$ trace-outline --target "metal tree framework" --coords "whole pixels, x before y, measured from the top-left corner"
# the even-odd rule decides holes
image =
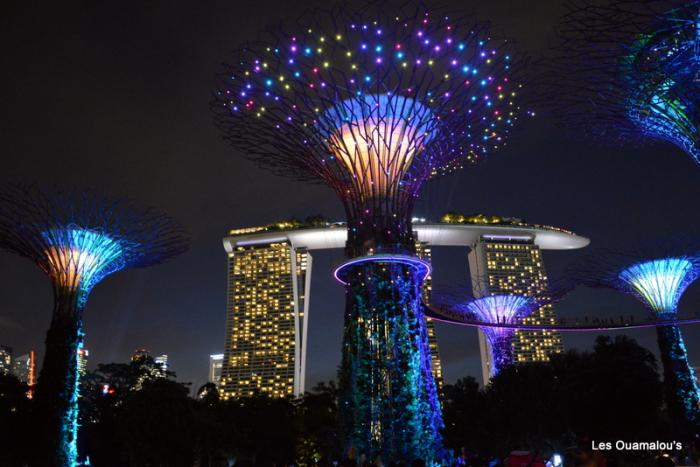
[[[35,187],[11,187],[0,190],[0,248],[30,259],[50,278],[53,287],[54,303],[51,324],[46,337],[46,352],[35,395],[38,410],[36,466],[72,466],[77,464],[78,374],[78,350],[83,346],[83,311],[92,288],[108,275],[126,268],[155,265],[185,251],[189,241],[182,228],[168,216],[149,209],[138,209],[123,201],[110,199],[92,193],[45,191]]]
[[[513,364],[513,344],[516,328],[501,327],[497,324],[517,324],[543,305],[542,301],[522,295],[512,294],[500,294],[471,299],[465,302],[457,303],[450,308],[467,318],[472,317],[485,322],[496,323],[496,326],[484,326],[480,328],[488,340],[491,353],[491,360],[490,377],[495,376],[502,368]]]
[[[685,291],[700,275],[700,249],[691,241],[680,238],[668,238],[653,244],[649,244],[625,251],[602,250],[589,255],[586,261],[573,270],[573,277],[577,282],[590,287],[602,287],[614,289],[633,296],[652,312],[658,319],[672,321],[677,317],[679,300]],[[687,353],[679,326],[673,324],[656,327],[660,354],[663,367],[666,404],[679,434],[688,437],[700,432],[700,397],[693,370],[688,361]]]
[[[292,32],[272,31],[267,41],[248,44],[234,53],[233,60],[223,68],[212,105],[217,123],[227,140],[247,157],[283,176],[329,184],[344,204],[349,229],[346,253],[352,259],[335,273],[345,285],[347,301],[343,361],[341,365],[341,409],[345,417],[348,443],[371,456],[379,452],[392,459],[419,457],[434,459],[441,446],[439,431],[442,422],[430,365],[424,319],[420,304],[420,287],[427,266],[416,258],[411,219],[415,199],[428,178],[475,162],[504,145],[511,128],[522,113],[518,103],[523,63],[507,39],[491,38],[488,25],[439,13],[431,14],[419,6],[392,7],[382,2],[357,11],[342,9],[310,15],[300,20]]]
[[[632,142],[638,141],[640,136],[672,142],[693,158],[696,163],[700,163],[700,137],[697,129],[700,123],[700,30],[698,26],[700,2],[667,0],[602,2],[584,0],[570,3],[570,10],[564,17],[557,53],[548,64],[548,92],[556,96],[549,101],[556,106],[553,110],[558,120],[571,126],[575,131]]]

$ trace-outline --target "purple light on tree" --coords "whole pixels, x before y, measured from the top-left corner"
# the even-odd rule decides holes
[[[523,295],[494,295],[473,299],[454,308],[472,315],[477,319],[489,323],[516,324],[542,306],[539,301]],[[491,377],[495,375],[503,368],[513,363],[513,354],[512,345],[516,330],[512,328],[485,326],[480,328],[488,340],[492,358],[490,370]]]

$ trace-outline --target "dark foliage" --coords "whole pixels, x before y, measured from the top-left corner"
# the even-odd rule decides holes
[[[7,467],[17,467],[25,465],[26,456],[29,451],[32,439],[30,422],[30,401],[27,397],[28,386],[13,376],[0,373],[0,465]]]
[[[467,377],[445,388],[446,399],[444,406],[446,425],[445,435],[448,446],[456,450],[465,447],[468,451],[490,456],[505,456],[511,449],[528,449],[542,453],[562,452],[584,439],[593,439],[602,441],[662,439],[668,431],[662,416],[662,388],[654,355],[633,340],[619,335],[615,339],[599,336],[592,352],[570,351],[556,357],[549,363],[534,363],[508,367],[492,379],[487,388],[479,389],[475,380]]]
[[[196,399],[188,397],[188,387],[169,378],[142,379],[147,373],[137,363],[100,365],[96,372],[87,375],[81,391],[80,457],[89,456],[93,466],[191,466],[195,462],[208,467],[235,465],[251,466],[296,465],[301,466],[328,465],[341,458],[342,450],[337,421],[337,389],[333,383],[319,384],[301,399],[271,399],[261,395],[244,399],[222,401],[212,385],[204,385]],[[654,356],[631,339],[619,335],[615,338],[599,337],[592,352],[571,351],[554,358],[551,362],[506,367],[483,389],[471,376],[446,387],[443,408],[445,423],[444,436],[448,447],[475,462],[504,457],[513,449],[530,449],[547,458],[552,452],[573,452],[581,458],[591,456],[590,441],[672,440],[672,426],[663,403],[663,390]],[[0,376],[0,466],[23,466],[31,441],[28,422],[33,402],[26,398],[26,387],[11,377]],[[647,465],[644,451],[638,454],[614,452],[604,454],[617,465]],[[140,390],[133,389],[140,382]]]

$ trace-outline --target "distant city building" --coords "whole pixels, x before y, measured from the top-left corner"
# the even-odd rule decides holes
[[[157,356],[154,359],[155,366],[163,373],[163,376],[167,376],[166,375],[168,371],[168,355],[164,354]]]
[[[132,363],[139,364],[141,372],[133,389],[136,390],[140,390],[145,382],[154,379],[167,377],[168,373],[168,357],[166,354],[152,357],[149,351],[145,349],[137,349],[133,354],[131,359]]]
[[[536,244],[533,237],[528,235],[515,235],[489,234],[480,236],[473,245],[468,257],[474,295],[478,297],[496,294],[513,293],[540,298],[545,298],[548,288],[548,281],[541,255],[540,247]],[[513,362],[518,363],[548,361],[552,355],[564,351],[560,333],[551,330],[529,331],[518,330],[513,341]],[[523,320],[527,324],[557,324],[556,315],[552,305],[547,304]],[[482,373],[484,384],[488,382],[491,372],[491,353],[488,341],[479,329],[479,340],[482,362]]]
[[[77,353],[78,363],[78,372],[81,377],[85,375],[87,371],[87,366],[89,355],[89,350],[81,347],[79,348]]]
[[[225,244],[229,259],[226,334],[220,389],[222,400],[261,393],[274,397],[304,394],[304,390],[308,309],[308,288],[307,275],[311,272],[312,258],[304,248],[298,248],[284,238],[264,239],[260,241],[237,240],[237,231],[232,231]]]
[[[317,217],[312,222],[286,221],[263,226],[231,230],[223,242],[228,256],[228,288],[226,334],[220,389],[221,398],[248,396],[259,392],[279,397],[302,394],[304,389],[312,259],[312,250],[345,248],[347,232],[344,223],[332,223]],[[445,215],[438,224],[418,218],[413,219],[418,254],[430,259],[432,246],[472,247],[469,259],[473,286],[494,283],[487,293],[525,290],[534,297],[545,292],[547,282],[540,250],[553,249],[573,249],[585,247],[590,241],[567,230],[549,226],[525,224],[521,219],[479,215],[469,216],[451,213]],[[562,351],[560,334],[549,331],[518,331],[514,344],[515,362],[546,361],[551,354]],[[438,386],[442,387],[442,372],[434,324],[428,321],[428,335],[435,378]],[[527,319],[532,323],[554,323],[556,319],[552,306],[545,306]],[[429,301],[431,281],[427,280],[424,287],[424,300]],[[484,360],[484,368],[487,382],[490,362]],[[487,348],[482,348],[482,359],[491,358]]]
[[[215,384],[218,388],[222,375],[222,370],[223,364],[224,354],[212,354],[209,358],[209,364],[208,381]]]
[[[12,348],[7,346],[0,346],[0,374],[9,374],[12,370]]]
[[[30,351],[29,353],[21,355],[13,359],[12,366],[12,374],[27,385],[32,386],[36,384],[36,370],[35,355],[34,351]]]
[[[430,349],[432,373],[436,383],[439,394],[442,396],[443,390],[443,382],[444,382],[435,325],[434,321],[430,318],[426,318],[426,325],[428,336],[428,342]],[[432,252],[430,247],[424,242],[416,242],[416,252],[418,256],[426,260],[432,264]],[[427,277],[423,283],[423,302],[430,303],[432,288],[432,274]]]

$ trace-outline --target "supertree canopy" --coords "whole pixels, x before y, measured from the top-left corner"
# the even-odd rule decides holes
[[[51,279],[54,295],[54,306],[51,324],[46,337],[46,352],[36,391],[36,400],[39,417],[35,425],[40,432],[36,437],[39,445],[36,454],[36,466],[76,466],[77,459],[78,379],[78,352],[83,342],[83,311],[92,288],[106,276],[126,268],[154,265],[185,251],[189,240],[179,225],[166,215],[150,210],[138,209],[125,202],[110,199],[90,193],[44,191],[34,187],[11,187],[0,190],[0,248],[30,259]]]
[[[652,310],[658,314],[670,313],[675,314],[680,299],[685,290],[698,276],[698,267],[700,263],[695,258],[679,257],[665,258],[636,263],[619,272],[618,279],[624,282],[632,293]]]
[[[381,453],[385,459],[436,459],[440,450],[441,415],[430,365],[420,288],[428,266],[416,258],[410,215],[421,187],[431,177],[479,160],[505,144],[511,129],[523,112],[519,104],[523,62],[508,40],[491,37],[488,26],[408,4],[398,7],[379,2],[359,10],[344,9],[307,15],[288,31],[272,31],[266,41],[251,43],[236,51],[230,64],[224,66],[212,105],[219,128],[235,148],[264,166],[286,176],[329,184],[344,204],[349,230],[346,252],[352,260],[336,270],[336,277],[347,287],[343,360],[340,369],[341,403],[347,443],[370,456]]]
[[[700,152],[698,126],[700,122],[700,37],[698,30],[699,1],[684,2],[671,0],[596,2],[584,1],[572,4],[571,11],[565,16],[558,56],[550,64],[558,118],[573,125],[575,130],[587,129],[596,135],[612,135],[623,140],[634,141],[640,136],[670,141],[682,149],[696,161],[700,163]]]
[[[626,251],[601,250],[590,255],[575,272],[574,276],[577,281],[587,286],[612,288],[635,297],[660,320],[672,320],[676,318],[679,300],[687,287],[697,279],[700,272],[700,249],[684,239],[670,238],[659,242],[645,245]],[[673,420],[678,420],[676,426],[680,435],[689,436],[700,432],[700,396],[692,367],[688,363],[687,353],[679,325],[657,326],[657,335],[661,359],[664,369],[664,381],[668,410]]]
[[[282,175],[328,183],[344,202],[350,225],[349,248],[361,251],[367,239],[379,244],[411,244],[410,213],[419,190],[430,176],[479,160],[505,144],[509,132],[522,113],[519,103],[523,63],[508,40],[492,38],[487,25],[436,13],[431,15],[421,7],[395,8],[382,4],[359,11],[341,10],[302,18],[292,32],[273,31],[266,42],[250,43],[234,53],[233,61],[224,66],[212,106],[225,138],[248,157]]]
[[[457,305],[455,309],[472,316],[479,320],[490,323],[509,324],[516,324],[542,306],[542,302],[531,297],[513,294],[511,295],[495,295],[476,298]],[[495,375],[504,367],[513,364],[513,341],[516,329],[492,326],[485,326],[480,328],[488,340],[491,352],[491,376]]]

